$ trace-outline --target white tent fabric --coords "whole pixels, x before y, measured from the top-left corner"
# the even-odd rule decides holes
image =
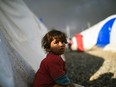
[[[13,77],[13,73],[11,64],[8,54],[8,50],[5,43],[4,44],[3,36],[0,30],[0,87],[14,87],[14,83],[13,79],[14,81]]]
[[[83,35],[83,45],[85,50],[90,49],[94,46],[96,45],[97,39],[100,31],[103,26],[104,25],[110,20],[114,18],[115,18],[115,22],[114,20],[110,34],[110,43],[103,48],[104,50],[116,52],[116,45],[115,47],[116,41],[116,15],[111,15],[111,16],[107,18],[93,26],[87,29],[86,29],[79,34]],[[109,27],[108,27],[109,29],[111,28]]]
[[[94,46],[95,46],[95,45],[97,41],[98,34],[100,30],[101,26],[102,28],[103,22],[103,21],[99,23],[94,26],[93,26],[88,29],[86,29],[79,34],[83,35],[83,46],[85,50],[89,50],[90,49]]]
[[[32,66],[34,70],[36,70],[38,69],[38,65],[42,57],[43,59],[45,54],[44,52],[41,48],[40,41],[41,43],[41,39],[46,32],[47,32],[47,28],[41,23],[27,7],[22,0],[1,0],[0,3],[0,18],[1,24],[3,27],[3,28],[5,35],[9,42],[12,46],[12,47],[16,49],[27,62]]]
[[[116,45],[115,47],[116,41],[116,15],[114,15],[116,14],[112,15],[102,21],[87,29],[86,29],[83,31],[78,34],[80,34],[84,37],[82,37],[83,45],[82,43],[85,52],[85,50],[89,50],[96,45],[98,46],[98,42],[97,44],[98,40],[100,43],[100,45],[104,45],[104,49],[102,46],[103,49],[109,51],[116,52]],[[78,44],[76,40],[77,39],[73,39],[77,37],[74,37],[76,36],[72,37],[72,47],[71,45],[72,50],[77,50],[79,42]],[[106,44],[105,41],[108,42],[108,41],[110,42]],[[99,39],[97,38],[100,37]],[[105,42],[105,46],[104,44]]]
[[[29,77],[30,79],[29,75],[38,69],[41,61],[45,56],[45,53],[41,47],[41,39],[46,32],[47,32],[47,28],[44,25],[29,9],[22,0],[0,0],[0,32],[2,32],[0,36],[5,38],[1,39],[2,42],[0,44],[0,86],[5,87],[29,87]],[[3,44],[6,44],[7,41],[8,46],[4,46]],[[7,50],[8,48],[9,50],[9,51]],[[3,41],[5,40],[6,42]],[[9,55],[10,53],[10,57]],[[26,83],[27,81],[28,83]]]
[[[33,69],[24,59],[24,58],[21,57],[21,55],[19,55],[19,53],[10,46],[8,42],[5,38],[4,35],[0,29],[0,87],[30,87],[32,83],[34,75],[35,75],[35,71]]]
[[[83,36],[83,46],[84,50],[88,50],[92,48],[94,46],[95,46],[97,39],[98,34],[100,30],[101,29],[97,27],[101,27],[103,24],[103,22],[101,22],[97,24],[96,25],[89,28],[90,29],[85,29],[85,30],[79,33],[80,34]],[[71,45],[72,50],[76,51],[78,48],[78,44],[76,40],[76,39],[75,35],[73,38],[72,36],[72,47]]]

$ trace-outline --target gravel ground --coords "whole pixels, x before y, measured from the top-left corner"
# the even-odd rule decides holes
[[[96,47],[94,47],[94,48],[88,51],[82,52],[72,52],[67,49],[65,53],[66,62],[68,70],[68,75],[71,81],[71,82],[76,83],[80,85],[82,85],[86,87],[116,87],[116,53],[114,52],[107,51],[103,51],[103,49]]]

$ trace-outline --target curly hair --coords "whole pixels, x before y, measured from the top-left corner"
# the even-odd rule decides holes
[[[61,42],[67,43],[67,41],[65,33],[62,32],[54,29],[52,29],[52,30],[45,34],[45,36],[43,37],[41,42],[42,46],[46,52],[50,52],[46,49],[49,49],[50,47],[50,45],[53,39],[57,39],[59,41],[63,41]]]

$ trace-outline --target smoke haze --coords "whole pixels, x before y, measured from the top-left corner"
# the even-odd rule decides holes
[[[47,27],[48,29],[55,28],[62,31],[66,32],[66,27],[68,26],[70,27],[71,35],[72,37],[75,34],[80,32],[87,28],[89,27],[87,26],[91,26],[101,21],[107,17],[112,15],[115,14],[116,14],[116,0],[24,0],[25,2],[32,11],[33,12],[37,15],[38,18],[42,18],[42,19],[44,23]]]

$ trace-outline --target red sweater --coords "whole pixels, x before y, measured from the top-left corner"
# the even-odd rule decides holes
[[[54,80],[60,77],[66,73],[66,70],[65,63],[60,56],[59,56],[52,54],[48,54],[44,60],[43,59],[40,65],[40,67],[35,76],[33,84],[33,87],[52,87],[55,83],[55,81]]]

